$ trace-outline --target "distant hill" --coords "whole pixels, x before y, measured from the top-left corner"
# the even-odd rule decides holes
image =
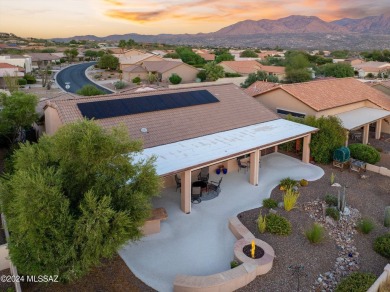
[[[181,45],[210,46],[239,47],[270,47],[279,46],[284,48],[303,49],[328,49],[326,50],[345,49],[365,50],[372,49],[385,49],[390,47],[390,15],[384,15],[367,17],[360,19],[350,19],[346,18],[330,22],[326,22],[315,16],[304,16],[294,15],[275,20],[270,20],[264,19],[256,21],[250,20],[241,21],[223,28],[215,32],[209,33],[187,34],[172,34],[144,35],[132,33],[121,35],[111,35],[103,37],[98,37],[93,35],[77,36],[66,38],[56,38],[51,40],[62,42],[68,42],[72,40],[91,40],[99,42],[112,41],[117,41],[130,38],[138,42],[163,43]]]
[[[336,25],[346,28],[349,32],[364,33],[386,34],[390,34],[390,14],[384,14],[377,16],[371,16],[360,19],[354,19],[346,18],[337,20],[330,23]]]

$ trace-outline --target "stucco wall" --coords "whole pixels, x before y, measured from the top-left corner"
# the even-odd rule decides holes
[[[270,109],[275,112],[279,109],[287,110],[290,111],[300,113],[307,115],[316,115],[316,112],[311,108],[284,91],[280,89],[275,90],[271,91],[260,96],[255,97],[255,99],[266,106]]]
[[[132,80],[137,77],[138,77],[142,80],[147,80],[148,78],[148,74],[146,73],[136,73],[128,72],[124,72],[123,75],[123,79],[128,82],[132,83]]]
[[[334,115],[349,111],[364,107],[375,107],[372,103],[364,101],[360,102],[359,102],[347,105],[329,109],[318,112],[316,114],[317,117]]]
[[[162,75],[162,81],[169,81],[170,76],[174,73],[178,74],[182,79],[182,83],[194,82],[199,71],[196,69],[183,64],[165,72]]]
[[[45,110],[45,126],[46,134],[51,135],[53,135],[58,129],[62,124],[62,123],[60,120],[57,110],[51,107],[47,107]]]
[[[0,271],[11,268],[10,267],[10,262],[8,258],[9,255],[7,247],[7,244],[2,244],[4,245],[0,245]]]

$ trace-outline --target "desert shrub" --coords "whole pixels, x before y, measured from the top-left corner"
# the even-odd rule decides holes
[[[232,269],[239,266],[241,264],[239,263],[235,260],[234,260],[230,262],[231,268]]]
[[[309,183],[308,182],[306,179],[301,179],[300,182],[300,186],[308,186]]]
[[[95,74],[94,77],[94,79],[98,79],[102,78],[102,75],[100,74]]]
[[[238,73],[233,73],[225,72],[225,77],[228,78],[241,77],[242,75]]]
[[[308,240],[313,244],[321,242],[325,237],[325,230],[323,226],[317,223],[313,223],[312,227],[305,231],[305,235]]]
[[[36,79],[34,75],[30,73],[26,73],[24,77],[24,79],[28,80],[27,81],[27,84],[34,84],[36,83]]]
[[[260,211],[260,215],[259,213],[257,224],[258,222],[258,229],[260,233],[264,233],[266,230],[266,216],[263,216]]]
[[[374,228],[374,223],[371,219],[367,218],[363,218],[357,222],[357,228],[361,233],[366,234],[370,233]]]
[[[272,208],[276,208],[278,205],[276,201],[271,198],[267,198],[269,199],[264,199],[263,202],[263,207],[270,209]]]
[[[206,80],[207,79],[207,75],[205,71],[203,70],[202,70],[197,74],[197,78],[199,78],[202,82]]]
[[[335,208],[338,204],[338,200],[336,196],[329,194],[327,194],[324,199],[326,203],[327,203],[329,207],[335,206]]]
[[[126,83],[122,81],[118,81],[114,83],[114,87],[117,89],[122,89],[126,87]]]
[[[283,197],[284,207],[286,211],[289,211],[295,208],[296,203],[298,198],[300,194],[296,191],[291,188],[288,188],[285,193]]]
[[[18,85],[26,85],[27,84],[27,80],[23,78],[19,78],[21,79],[18,79]]]
[[[277,214],[268,214],[266,217],[266,230],[271,233],[273,234],[282,235],[287,235],[291,234],[291,223],[285,218]]]
[[[368,163],[373,164],[377,163],[380,159],[380,153],[373,147],[368,145],[362,144],[350,144],[349,147],[351,154],[352,157],[356,159],[361,160]]]
[[[280,181],[280,189],[283,190],[291,189],[293,187],[297,185],[297,181],[292,179],[289,177],[285,178]]]
[[[366,292],[372,285],[376,280],[376,276],[370,273],[368,273],[354,272],[347,277],[342,280],[336,288],[335,292]]]
[[[178,74],[174,73],[169,77],[169,81],[173,84],[176,85],[176,84],[180,84],[182,80],[182,79]]]
[[[381,255],[388,259],[390,259],[390,233],[386,233],[386,234],[380,236],[375,239],[374,246],[374,250]]]
[[[89,85],[85,85],[80,89],[76,91],[78,92],[76,92],[78,95],[87,96],[103,95],[104,93],[103,91],[92,85],[88,84]]]
[[[132,79],[132,83],[133,83],[137,84],[141,82],[141,78],[137,76],[138,77],[136,77]]]
[[[330,207],[326,209],[326,215],[332,218],[336,221],[338,221],[340,218],[340,214],[339,210],[333,207]]]

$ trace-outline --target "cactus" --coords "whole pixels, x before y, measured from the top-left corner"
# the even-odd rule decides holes
[[[333,185],[335,180],[335,175],[332,171],[330,178],[330,184]]]
[[[384,226],[386,227],[390,227],[390,206],[387,206],[385,209],[385,213]]]
[[[346,195],[345,188],[344,186],[343,191],[341,195],[339,190],[338,193],[338,210],[342,213],[344,212],[346,204]]]

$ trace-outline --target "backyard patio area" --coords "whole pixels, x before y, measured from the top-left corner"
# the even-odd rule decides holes
[[[144,238],[136,243],[131,243],[119,251],[120,256],[137,277],[151,287],[159,291],[172,291],[174,278],[177,274],[198,275],[209,275],[230,269],[230,262],[233,258],[233,246],[236,239],[228,228],[228,218],[235,216],[239,213],[260,206],[263,199],[269,197],[272,189],[279,184],[280,179],[287,177],[298,179],[304,178],[310,181],[316,180],[322,177],[324,173],[322,169],[316,166],[304,163],[291,157],[278,153],[273,153],[261,158],[261,166],[259,176],[259,185],[255,186],[248,183],[249,172],[242,171],[229,173],[224,175],[220,194],[217,198],[192,205],[191,214],[184,214],[180,209],[180,191],[176,192],[174,188],[167,188],[162,191],[161,196],[153,201],[154,207],[164,207],[168,214],[168,219],[161,224],[161,232]],[[210,180],[215,181],[220,178],[215,174],[211,174]]]

